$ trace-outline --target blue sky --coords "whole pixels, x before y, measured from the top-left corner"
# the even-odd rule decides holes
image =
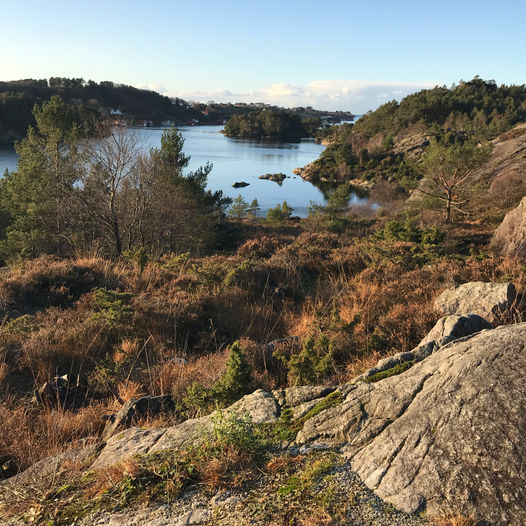
[[[0,64],[0,79],[45,78],[52,76],[81,77],[98,81],[108,80],[155,89],[168,95],[178,95],[191,100],[242,101],[265,101],[289,106],[309,104],[324,109],[346,109],[360,114],[383,102],[421,88],[467,80],[476,75],[502,83],[524,84],[526,41],[526,1],[426,0],[375,0],[229,1],[94,0],[82,3],[70,0],[0,0],[2,22]]]

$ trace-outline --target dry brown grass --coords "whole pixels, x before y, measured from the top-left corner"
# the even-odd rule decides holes
[[[328,512],[318,508],[309,511],[309,516],[304,518],[300,519],[299,526],[336,526],[338,523],[330,516]]]
[[[265,259],[271,257],[283,244],[281,240],[276,237],[264,236],[254,239],[249,239],[238,248],[237,253],[240,257],[246,258]]]
[[[103,322],[98,322],[92,318],[93,312],[90,307],[89,298],[85,297],[74,308],[66,309],[52,308],[36,316],[35,321],[38,328],[30,333],[22,344],[22,356],[20,365],[27,368],[31,371],[36,385],[40,385],[55,375],[81,371],[91,368],[98,357],[111,347],[108,330]]]
[[[0,403],[0,420],[2,424],[2,433],[0,433],[0,456],[12,459],[19,469],[24,469],[41,459],[60,452],[75,445],[81,439],[95,436],[102,430],[105,424],[103,416],[106,410],[102,404],[94,404],[76,412],[56,411],[50,411],[17,405],[15,400],[11,399]]]
[[[293,312],[289,312],[287,316],[288,332],[291,336],[296,336],[302,340],[307,337],[312,330],[315,323],[315,308],[312,302],[306,302],[303,306],[301,311],[298,315]]]
[[[125,380],[118,384],[118,393],[119,399],[123,402],[127,401],[134,398],[138,398],[146,395],[146,392],[143,386],[138,382],[131,380]]]
[[[513,281],[520,294],[514,308],[496,320],[498,324],[523,321],[526,311],[526,270],[519,260],[494,258],[442,259],[428,265],[417,265],[409,258],[405,244],[375,249],[369,241],[346,242],[336,235],[306,233],[295,238],[285,236],[282,248],[273,238],[244,244],[237,255],[192,259],[173,271],[151,262],[141,274],[136,265],[126,261],[110,262],[93,256],[70,260],[43,257],[0,275],[0,306],[9,317],[1,326],[0,377],[0,421],[7,422],[12,430],[0,437],[0,451],[7,451],[22,467],[99,429],[99,413],[118,397],[123,400],[146,394],[172,394],[177,398],[184,397],[189,387],[196,382],[207,389],[222,376],[227,356],[225,350],[234,340],[242,339],[257,384],[269,389],[286,386],[287,370],[264,345],[274,339],[296,337],[293,344],[286,343],[286,352],[298,352],[308,335],[325,334],[334,345],[338,371],[330,381],[338,382],[348,380],[374,364],[384,355],[415,347],[439,317],[432,304],[441,291],[455,284],[470,281]],[[103,406],[71,413],[59,412],[53,419],[37,408],[21,406],[9,395],[30,395],[33,385],[40,385],[52,376],[72,372],[88,373],[92,392],[103,399]],[[132,317],[112,330],[95,319],[94,287],[116,288],[131,293]],[[223,277],[252,253],[258,257],[250,271],[244,271],[226,286]],[[9,320],[28,312],[29,331],[5,330]],[[332,324],[334,306],[339,310],[340,322]],[[202,269],[201,274],[191,271],[194,264]]]
[[[305,459],[304,455],[298,455],[294,456],[288,455],[280,455],[282,456],[273,457],[268,463],[266,468],[267,472],[271,475],[275,475],[283,473],[288,473],[295,470]]]
[[[223,450],[220,456],[211,458],[201,464],[199,469],[201,482],[209,491],[214,492],[231,487],[238,487],[254,477],[256,470],[256,465],[251,455],[228,445]]]
[[[138,473],[139,469],[139,465],[135,460],[130,458],[108,467],[101,469],[96,472],[96,477],[85,491],[85,497],[89,499],[95,498],[105,493],[121,481],[126,476],[130,476],[132,477]]]
[[[0,392],[2,389],[5,381],[8,375],[8,370],[9,372],[8,365],[4,361],[0,361]]]
[[[380,353],[374,352],[367,356],[354,358],[351,362],[347,364],[344,371],[342,373],[341,383],[351,380],[355,378],[370,368],[375,366],[381,358]]]
[[[112,358],[115,363],[120,363],[124,362],[127,358],[132,357],[137,355],[140,349],[140,343],[136,340],[124,339],[117,347],[116,345]]]
[[[22,314],[53,306],[70,306],[83,294],[97,287],[115,288],[120,285],[120,281],[124,273],[114,263],[98,259],[82,259],[76,260],[62,259],[51,256],[46,256],[11,268],[10,271],[0,277],[0,305]]]
[[[183,396],[192,384],[198,383],[207,388],[220,378],[225,366],[228,356],[228,352],[225,350],[218,352],[209,354],[196,359],[192,359],[186,364],[180,361],[181,357],[177,357],[172,360],[168,360],[159,366],[158,372],[154,375],[157,379],[156,390],[161,394],[171,394],[177,397]]]
[[[477,522],[473,516],[468,516],[461,514],[448,512],[441,516],[433,518],[433,522],[435,526],[476,526]]]

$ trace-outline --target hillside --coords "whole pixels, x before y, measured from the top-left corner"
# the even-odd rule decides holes
[[[35,124],[32,112],[34,105],[50,99],[54,95],[58,95],[66,102],[80,107],[86,119],[109,118],[113,120],[123,119],[132,123],[156,125],[171,123],[176,125],[195,124],[223,124],[233,116],[246,114],[262,108],[276,111],[284,109],[265,105],[251,104],[191,103],[178,98],[173,99],[153,91],[133,87],[108,81],[98,83],[90,80],[53,77],[49,79],[29,79],[6,82],[0,82],[0,143],[10,143],[23,137],[29,125]],[[317,119],[317,122],[333,123],[353,119],[353,115],[348,112],[324,112],[309,108],[295,108],[289,111],[303,119]]]
[[[380,181],[388,181],[407,194],[417,187],[423,175],[420,162],[427,147],[434,139],[443,142],[486,141],[499,142],[498,151],[493,154],[491,162],[501,164],[514,163],[512,136],[505,133],[526,120],[526,86],[497,86],[494,81],[486,81],[476,78],[451,88],[439,87],[409,95],[399,102],[391,101],[364,115],[354,123],[331,127],[321,131],[318,136],[328,147],[315,162],[297,171],[299,175],[313,182],[338,184],[353,181],[354,185],[370,188]],[[490,183],[496,185],[504,181],[504,176]],[[508,146],[502,147],[501,141],[510,141]],[[507,152],[511,155],[507,161],[503,159]],[[520,126],[514,133],[521,135]]]
[[[34,104],[48,100],[54,95],[58,95],[67,103],[79,105],[93,117],[124,117],[132,121],[147,120],[159,124],[163,121],[172,121],[178,124],[183,124],[194,119],[199,120],[203,118],[201,111],[195,109],[183,100],[178,99],[174,101],[153,91],[139,89],[107,81],[98,83],[81,79],[52,78],[39,80],[32,79],[8,82],[0,82],[0,141],[5,142],[23,137],[29,125],[34,125],[32,111]],[[116,110],[123,115],[112,115]]]

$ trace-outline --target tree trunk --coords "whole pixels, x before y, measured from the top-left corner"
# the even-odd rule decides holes
[[[115,193],[113,190],[110,200],[110,210],[113,234],[117,256],[120,256],[122,253],[122,243],[119,226],[118,219],[115,210]]]
[[[451,221],[451,211],[452,195],[452,191],[448,189],[447,193],[446,210],[446,223],[450,223]]]

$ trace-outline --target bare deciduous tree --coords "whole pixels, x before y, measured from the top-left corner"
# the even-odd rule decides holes
[[[89,164],[83,183],[84,188],[83,193],[84,201],[87,207],[88,214],[97,222],[100,232],[113,247],[115,253],[119,256],[123,250],[123,242],[122,191],[136,175],[138,168],[138,161],[141,150],[137,135],[128,129],[120,127],[112,128],[109,134],[90,142],[89,147]]]

